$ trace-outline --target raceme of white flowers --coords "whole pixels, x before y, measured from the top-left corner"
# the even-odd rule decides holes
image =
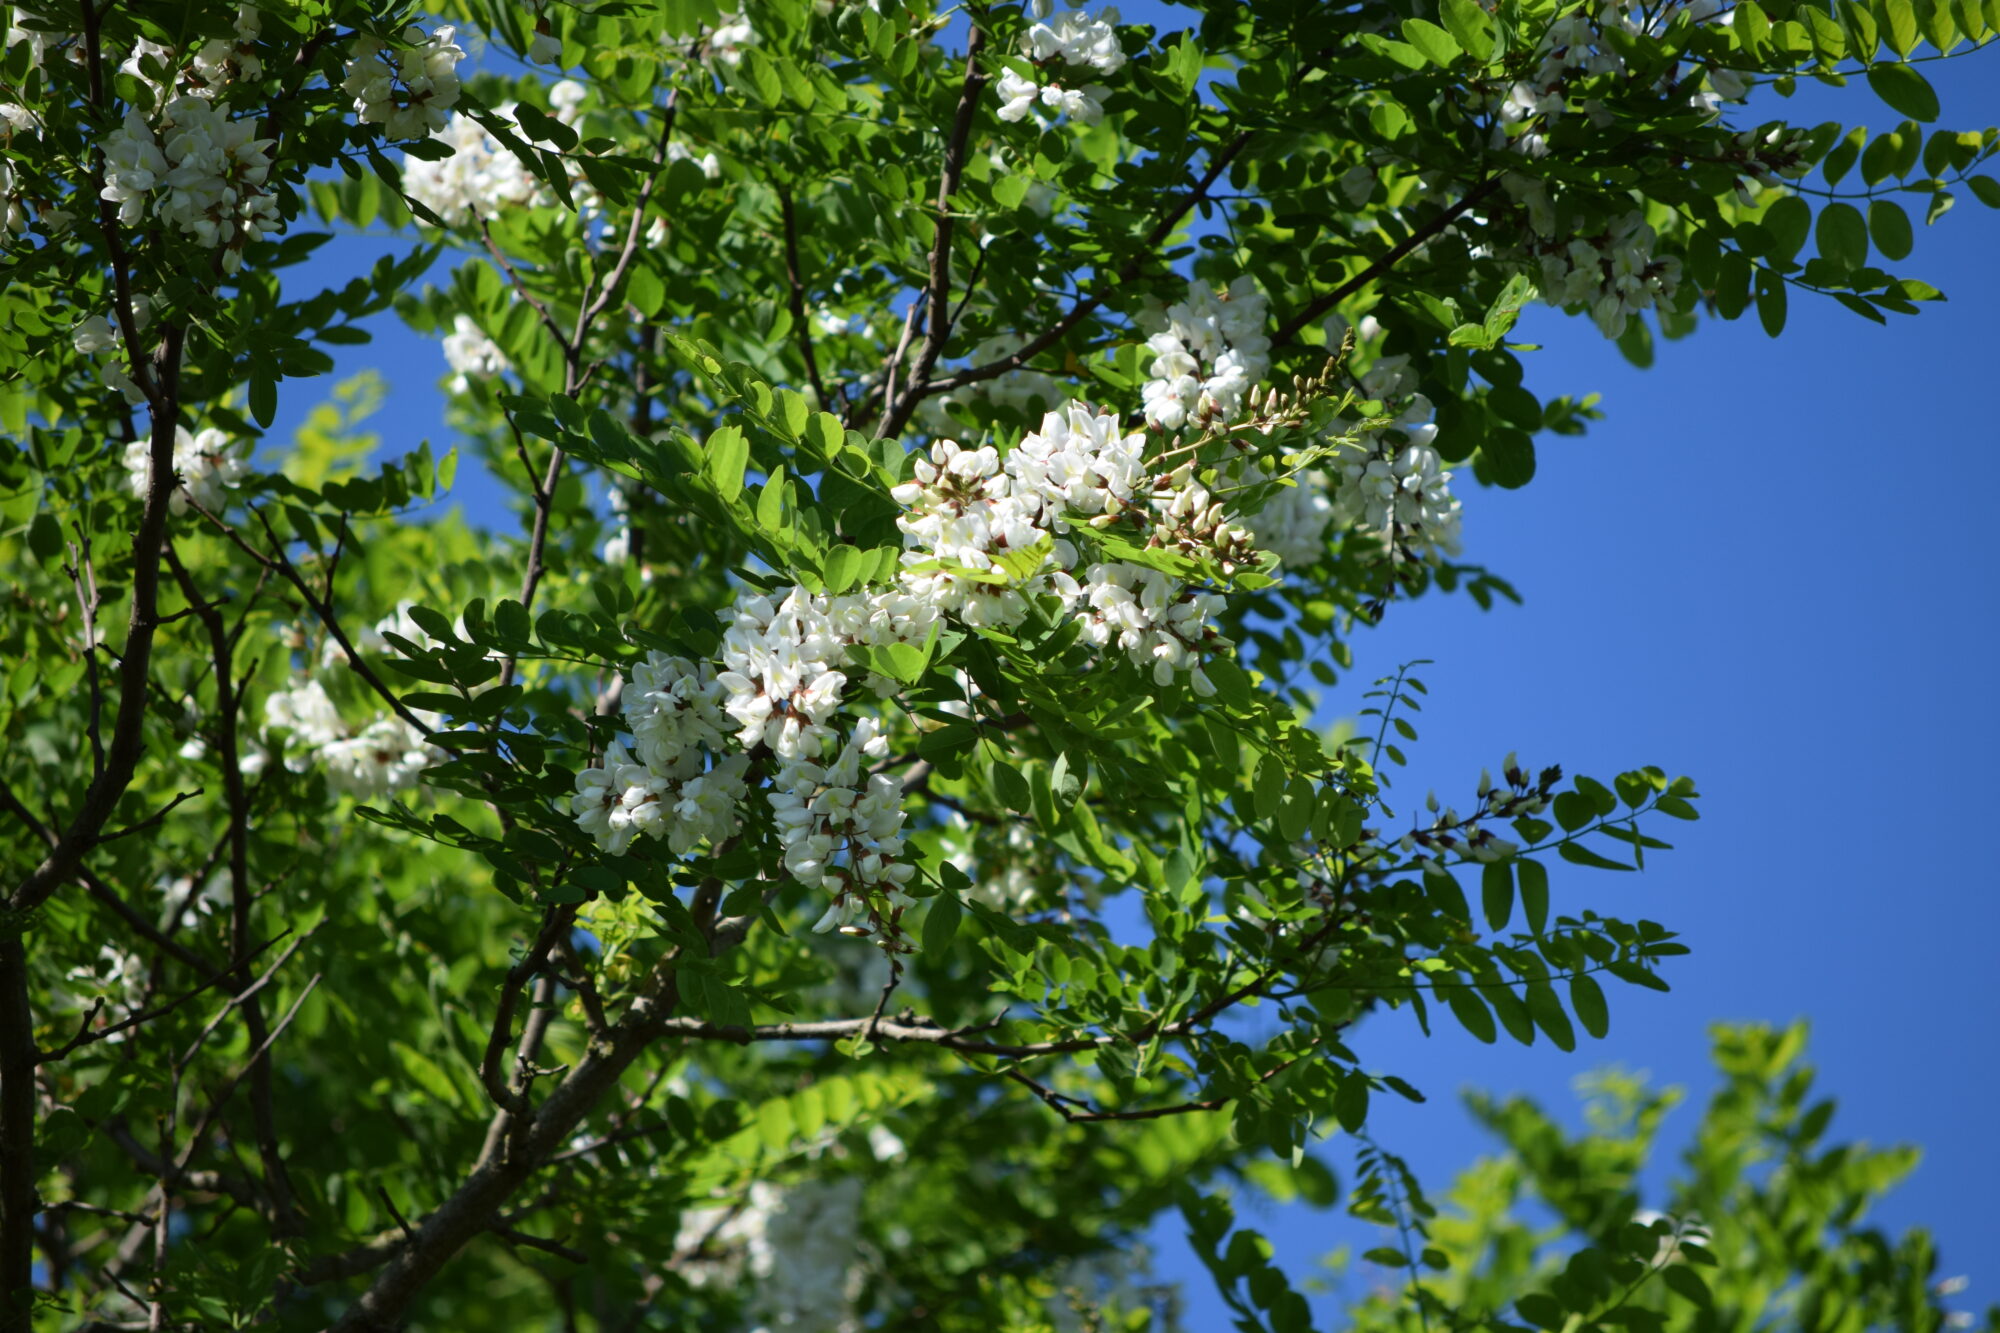
[[[1415,376],[1408,370],[1407,356],[1380,356],[1361,379],[1361,390],[1370,397],[1402,407],[1391,426],[1376,432],[1362,444],[1345,447],[1334,462],[1341,481],[1331,500],[1334,521],[1378,533],[1393,545],[1455,552],[1460,548],[1460,505],[1448,486],[1452,476],[1433,444],[1438,428],[1428,420],[1434,410],[1428,399],[1415,391]]]
[[[319,678],[303,673],[265,699],[265,726],[289,736],[274,747],[291,771],[302,774],[317,766],[323,769],[332,791],[359,799],[375,799],[414,786],[422,770],[440,761],[444,753],[428,743],[423,732],[401,717],[380,711],[358,731],[347,723]],[[425,648],[436,644],[409,615],[413,602],[403,601],[394,612],[352,636],[357,653],[384,654],[393,648],[385,635],[393,633]],[[337,669],[346,653],[329,636],[319,656],[319,670]],[[418,712],[417,718],[432,729],[442,722],[436,716]],[[245,773],[263,765],[263,754],[251,754]]]
[[[1654,257],[1653,250],[1659,237],[1636,209],[1610,222],[1602,233],[1530,246],[1539,259],[1539,288],[1546,302],[1558,306],[1583,306],[1605,337],[1616,338],[1624,332],[1629,318],[1652,306],[1672,308],[1681,276],[1680,259],[1673,255]]]
[[[460,97],[460,83],[456,70],[465,53],[454,41],[455,29],[447,24],[429,35],[413,24],[401,33],[402,46],[393,46],[368,33],[357,37],[351,49],[341,89],[351,96],[360,123],[381,123],[390,139],[416,140],[446,128],[447,114]]]
[[[804,1180],[784,1187],[763,1180],[751,1184],[743,1201],[706,1206],[683,1212],[675,1247],[675,1267],[694,1287],[745,1291],[747,1327],[793,1333],[852,1333],[860,1327],[852,1311],[866,1276],[857,1246],[863,1185],[859,1176],[847,1175],[829,1180]],[[893,1135],[877,1126],[870,1136],[871,1150],[879,1159],[902,1148]]]
[[[1190,423],[1200,426],[1235,415],[1251,387],[1261,382],[1270,368],[1270,341],[1264,330],[1268,305],[1247,274],[1220,292],[1201,282],[1190,280],[1185,300],[1141,317],[1152,333],[1147,345],[1155,355],[1143,390],[1147,423],[1174,431]]]
[[[227,492],[237,487],[251,471],[244,456],[248,442],[233,441],[226,431],[210,427],[193,434],[185,426],[177,427],[172,459],[178,483],[170,496],[170,510],[175,515],[185,514],[191,503],[211,513],[220,512],[228,502]],[[132,493],[142,498],[148,493],[150,481],[150,442],[142,437],[127,444],[123,459]]]
[[[1079,10],[1072,0],[1063,12],[1053,13],[1050,0],[1032,0],[1029,11],[1037,20],[1023,37],[1023,52],[1035,67],[1037,77],[1029,78],[1010,68],[1002,70],[994,85],[1001,102],[998,114],[1003,121],[1018,122],[1028,117],[1037,106],[1087,125],[1100,120],[1109,90],[1097,83],[1065,83],[1071,70],[1080,69],[1110,76],[1123,66],[1125,57],[1116,28],[1119,18],[1117,10],[1108,7],[1095,15]]]
[[[100,197],[119,205],[119,219],[128,226],[139,223],[150,200],[153,214],[205,248],[222,247],[222,268],[232,274],[242,266],[242,246],[280,228],[276,196],[264,189],[271,163],[264,151],[274,140],[254,138],[253,119],[230,119],[225,109],[202,95],[188,94],[171,99],[160,112],[157,130],[140,109],[131,110],[104,142],[105,175]]]
[[[455,394],[467,392],[474,378],[485,380],[498,376],[510,369],[510,363],[498,346],[469,315],[460,313],[454,317],[453,331],[443,339],[443,353],[454,376],[446,383],[448,391]]]

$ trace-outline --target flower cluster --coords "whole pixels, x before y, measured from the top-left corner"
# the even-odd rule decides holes
[[[783,763],[774,779],[770,798],[787,871],[802,883],[832,893],[833,901],[813,929],[818,933],[837,928],[848,934],[870,934],[879,928],[893,938],[902,912],[913,905],[902,890],[914,876],[916,867],[899,859],[903,851],[902,779],[881,772],[863,774],[862,760],[886,758],[887,742],[874,718],[862,717],[833,763],[822,765],[803,759]]]
[[[1083,637],[1097,646],[1121,648],[1137,668],[1149,671],[1155,685],[1170,686],[1178,674],[1185,673],[1195,693],[1212,697],[1215,688],[1200,666],[1201,655],[1215,635],[1207,620],[1223,606],[1219,593],[1189,590],[1156,569],[1127,562],[1095,563],[1088,568],[1082,591]]]
[[[887,738],[874,715],[851,716],[850,678],[873,650],[927,643],[945,615],[971,625],[1019,625],[1035,598],[1079,619],[1085,641],[1121,653],[1162,687],[1183,679],[1200,694],[1213,694],[1201,657],[1221,643],[1210,623],[1221,599],[1147,566],[1119,561],[1083,562],[1083,532],[1130,520],[1150,530],[1149,504],[1164,505],[1166,531],[1223,531],[1219,508],[1192,480],[1191,467],[1159,480],[1148,474],[1144,432],[1125,431],[1117,415],[1071,402],[1006,453],[941,440],[913,464],[913,480],[894,488],[906,545],[893,582],[843,594],[745,588],[728,619],[714,666],[656,656],[634,671],[623,698],[632,747],[613,746],[603,765],[580,774],[571,810],[603,849],[623,854],[639,834],[665,838],[678,854],[734,829],[725,808],[745,796],[753,761],[773,760],[768,797],[789,875],[833,899],[815,929],[881,935],[890,949],[901,949],[899,922],[915,867],[903,859],[902,779],[868,767],[887,755]],[[874,694],[894,693],[895,681],[871,675]],[[726,742],[741,749],[733,761],[714,758]],[[707,783],[689,807],[686,783]]]
[[[437,215],[446,225],[457,226],[481,216],[496,216],[509,209],[546,206],[554,201],[548,187],[478,121],[467,115],[457,114],[441,122],[430,137],[452,150],[450,156],[431,161],[405,154],[402,183],[409,196]],[[585,88],[572,80],[561,80],[549,88],[549,101],[556,120],[572,127],[580,117]],[[514,121],[517,103],[504,103],[494,109],[495,116]]]
[[[453,374],[447,385],[448,391],[454,394],[466,393],[474,378],[482,380],[492,379],[510,369],[510,363],[498,346],[469,315],[462,314],[455,315],[452,332],[443,339],[443,353]]]
[[[1261,382],[1270,367],[1270,341],[1264,330],[1268,305],[1246,274],[1220,292],[1198,281],[1189,281],[1186,297],[1146,320],[1154,329],[1147,345],[1155,356],[1143,391],[1147,424],[1175,431],[1191,423],[1198,427],[1235,415],[1251,387]]]
[[[334,792],[369,800],[413,786],[421,770],[437,760],[441,753],[427,743],[422,733],[401,718],[380,713],[358,732],[350,731],[321,682],[307,676],[265,699],[266,728],[288,733],[290,740],[277,747],[290,771],[304,773],[316,765],[322,767]],[[264,757],[252,754],[245,773],[262,767]]]
[[[360,123],[382,123],[389,138],[401,140],[418,139],[446,128],[448,110],[459,100],[460,84],[456,69],[465,52],[454,41],[455,29],[447,24],[429,35],[414,24],[403,31],[399,48],[369,34],[360,35],[353,44],[341,89],[352,97]]]
[[[1325,534],[1334,512],[1327,474],[1312,468],[1294,478],[1295,484],[1283,488],[1248,522],[1256,547],[1275,554],[1282,564],[1298,567],[1313,564],[1325,554]]]
[[[150,198],[155,216],[205,248],[223,247],[221,261],[226,273],[240,269],[243,246],[281,228],[275,195],[265,189],[271,163],[264,151],[274,140],[254,138],[254,121],[229,118],[226,110],[207,98],[193,93],[173,98],[161,111],[157,134],[142,112],[133,109],[104,142],[105,175],[100,197],[119,205],[119,219],[128,226],[139,222]]]
[[[1681,276],[1680,260],[1674,256],[1654,256],[1657,234],[1636,209],[1615,220],[1598,234],[1537,243],[1529,247],[1539,260],[1539,289],[1548,305],[1585,308],[1604,336],[1615,338],[1623,333],[1630,317],[1652,306],[1672,308]]]
[[[865,1275],[857,1252],[862,1186],[859,1176],[849,1175],[829,1180],[810,1180],[783,1187],[763,1180],[751,1184],[743,1200],[691,1209],[682,1215],[675,1246],[675,1269],[697,1288],[746,1292],[745,1327],[814,1333],[849,1333],[860,1328],[853,1311]],[[871,1149],[880,1157],[895,1137],[879,1127],[870,1136]]]
[[[235,489],[250,472],[244,456],[246,443],[234,441],[225,431],[210,427],[193,434],[185,427],[177,427],[172,460],[178,483],[170,497],[171,513],[183,515],[191,503],[208,512],[218,512],[228,503],[227,491]],[[132,494],[143,499],[148,492],[150,480],[150,442],[142,437],[126,445],[123,460]]]
[[[1334,460],[1335,487],[1330,502],[1331,518],[1342,525],[1359,527],[1377,534],[1394,549],[1457,551],[1460,537],[1460,505],[1449,488],[1451,476],[1434,444],[1438,428],[1430,421],[1434,407],[1417,389],[1417,380],[1406,355],[1378,356],[1356,383],[1363,397],[1384,402],[1396,410],[1389,422],[1359,443],[1343,443]],[[1341,346],[1347,334],[1346,322],[1336,317],[1326,325],[1328,346]],[[1364,319],[1357,331],[1364,342],[1373,342],[1383,332],[1372,316]],[[1335,422],[1335,430],[1348,430],[1348,423]]]
[[[1117,31],[1118,11],[1108,7],[1095,16],[1076,10],[1077,0],[1064,0],[1071,8],[1059,14],[1052,14],[1050,0],[1032,0],[1031,11],[1039,21],[1032,25],[1023,40],[1024,53],[1036,68],[1037,78],[1027,77],[1010,68],[1002,71],[995,85],[1001,104],[998,114],[1003,121],[1020,122],[1038,105],[1087,125],[1100,121],[1108,90],[1097,82],[1066,86],[1051,75],[1053,70],[1080,68],[1106,75],[1114,74],[1126,61]]]

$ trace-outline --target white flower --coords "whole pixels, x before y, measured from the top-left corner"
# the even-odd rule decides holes
[[[621,744],[608,745],[601,765],[579,773],[570,806],[580,828],[593,836],[601,850],[620,856],[641,836],[666,841],[675,854],[685,854],[705,841],[719,841],[733,834],[739,824],[738,810],[746,792],[747,759],[739,755],[722,757],[704,770],[702,754],[692,749],[682,754],[668,771],[661,771],[635,759]]]
[[[172,459],[179,483],[169,499],[172,513],[185,514],[190,502],[211,513],[221,510],[228,501],[227,490],[235,489],[250,472],[242,453],[248,445],[232,441],[225,431],[211,427],[193,435],[184,427],[177,427]],[[143,499],[148,492],[150,481],[150,441],[142,437],[127,444],[123,459],[132,493]]]
[[[525,55],[526,60],[531,63],[559,66],[563,49],[561,40],[549,33],[537,32],[533,38]]]
[[[996,83],[996,90],[1002,103],[997,113],[1002,121],[1017,122],[1027,117],[1037,101],[1040,91],[1038,85],[1011,69],[1003,69]]]

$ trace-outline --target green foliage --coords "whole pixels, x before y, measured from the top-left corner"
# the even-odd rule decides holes
[[[19,5],[0,75],[0,429],[0,1276],[0,1333],[36,1326],[1167,1328],[1175,1302],[1113,1257],[1175,1203],[1236,1314],[1251,1327],[1309,1328],[1310,1312],[1216,1195],[1239,1184],[1330,1205],[1329,1139],[1358,1144],[1355,1211],[1397,1231],[1374,1255],[1412,1279],[1389,1318],[1499,1319],[1405,1164],[1367,1138],[1386,1096],[1412,1097],[1384,1011],[1566,1051],[1609,1030],[1619,986],[1666,990],[1675,930],[1599,911],[1586,870],[1636,871],[1697,808],[1694,781],[1643,765],[1600,780],[1506,762],[1449,803],[1400,791],[1421,764],[1422,663],[1352,689],[1362,632],[1410,597],[1463,592],[1482,610],[1519,598],[1504,576],[1457,558],[1465,494],[1524,486],[1599,415],[1595,397],[1533,386],[1515,323],[1534,299],[1583,315],[1636,362],[1711,316],[1785,327],[1793,300],[1907,315],[1942,292],[1896,272],[1961,188],[1999,208],[1995,131],[1947,131],[1911,52],[1982,45],[2000,17],[1971,3],[1740,4],[1727,25],[1679,12],[1624,23],[1529,1],[1347,8],[1276,0],[1194,5],[1186,29],[1042,27],[1025,6],[606,0],[568,6],[446,5],[475,61],[399,6],[343,0],[271,9]],[[1519,1319],[1559,1329],[1753,1306],[1727,1265],[1670,1264],[1640,1300],[1605,1302],[1660,1234],[1581,1194],[1594,1229],[1558,1276],[1531,1249],[1507,1278]],[[389,314],[447,342],[450,446],[410,439],[373,377],[316,385]],[[1891,131],[1739,124],[1738,92],[1805,76],[1862,87],[1907,120]],[[1799,1175],[1802,1215],[1730,1218],[1758,1264],[1889,1170],[1858,1153]],[[1924,1300],[1868,1305],[1922,1255],[1900,1250],[1815,1298],[1901,1320]],[[462,456],[507,498],[477,522],[447,504]],[[1763,1098],[1786,1060],[1742,1037],[1736,1096]],[[336,231],[388,251],[317,291]],[[974,540],[924,526],[1030,503]],[[502,73],[502,50],[562,63],[572,82]],[[1519,1152],[1573,1150],[1502,1111]]]

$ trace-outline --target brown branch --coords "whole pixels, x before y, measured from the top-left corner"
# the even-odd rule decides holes
[[[1338,304],[1385,274],[1398,262],[1437,236],[1499,188],[1500,178],[1495,176],[1476,186],[1463,198],[1418,228],[1356,274],[1314,301],[1279,327],[1272,340],[1273,348],[1287,344],[1304,328],[1335,308]]]
[[[129,928],[155,946],[186,965],[205,970],[211,965],[201,955],[165,935],[128,903],[118,891],[86,868],[79,867],[75,876],[93,899],[113,911]],[[60,836],[35,816],[4,781],[0,781],[0,807],[10,811],[47,846],[54,848]]]
[[[184,334],[178,327],[169,327],[158,360],[160,395],[154,408],[146,498],[134,540],[130,619],[126,643],[119,664],[119,700],[104,768],[92,779],[73,818],[49,854],[9,897],[6,910],[17,915],[34,909],[71,877],[99,836],[133,777],[142,754],[151,650],[158,623],[159,552],[164,539],[175,478],[172,455],[177,425],[178,370]],[[6,1273],[0,1270],[0,1285],[5,1285]]]
[[[928,327],[903,393],[892,399],[885,398],[886,411],[879,436],[893,436],[901,429],[926,393],[928,378],[950,336],[953,325],[950,297],[951,248],[957,226],[951,202],[959,187],[965,163],[965,152],[981,93],[990,77],[979,66],[979,56],[985,41],[985,30],[974,23],[969,30],[966,54],[966,70],[957,107],[947,141],[935,206],[937,214],[933,243],[929,254],[927,291]]]
[[[784,254],[788,287],[788,304],[808,381],[813,389],[818,406],[823,410],[829,406],[828,396],[817,365],[805,302],[805,288],[801,274],[796,216],[792,196],[788,188],[781,187],[776,191],[780,206]]]
[[[231,948],[241,956],[248,950],[252,933],[251,908],[253,898],[248,869],[249,800],[240,765],[238,722],[242,700],[233,672],[233,641],[217,605],[203,600],[193,577],[170,540],[165,547],[167,560],[187,602],[200,620],[210,641],[216,693],[217,747],[228,810],[227,842],[231,903]],[[259,1057],[250,1068],[253,1125],[258,1151],[273,1204],[273,1233],[281,1239],[299,1231],[291,1186],[276,1135],[269,1058]],[[271,1035],[254,985],[245,991],[241,1001],[248,1035],[253,1045],[263,1047]],[[246,960],[236,973],[240,985],[251,982]],[[326,598],[330,603],[333,579],[329,570]],[[192,885],[190,896],[201,886]]]
[[[1056,344],[1072,329],[1103,305],[1113,294],[1132,283],[1159,245],[1196,205],[1253,138],[1253,132],[1245,130],[1212,154],[1206,172],[1180,197],[1142,239],[1134,254],[1108,281],[1095,283],[1092,292],[1079,300],[1058,321],[1007,356],[932,381],[913,383],[898,402],[899,411],[892,411],[884,421],[877,435],[892,436],[903,428],[918,403],[925,397],[991,379],[1020,367],[1042,351]]]

